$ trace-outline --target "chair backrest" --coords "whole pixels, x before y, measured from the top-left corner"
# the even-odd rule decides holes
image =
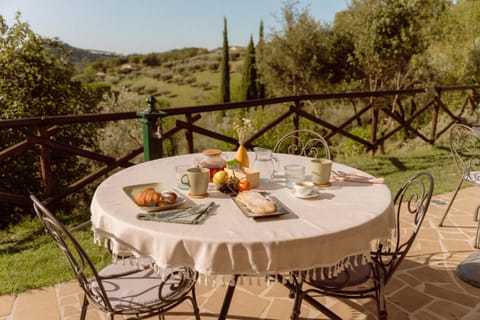
[[[480,128],[476,129],[464,124],[454,124],[450,130],[449,139],[450,147],[453,158],[459,172],[463,179],[471,183],[475,183],[480,181],[480,132]]]
[[[33,203],[34,211],[41,221],[46,231],[52,238],[56,244],[61,250],[66,258],[71,269],[88,298],[90,302],[96,305],[101,309],[109,311],[113,310],[99,276],[96,268],[87,254],[78,242],[63,224],[32,194],[30,197]],[[89,280],[93,275],[95,285],[92,285],[93,281]]]
[[[429,207],[433,191],[434,183],[433,178],[430,173],[423,171],[418,173],[405,182],[396,195],[394,199],[396,224],[396,229],[389,244],[384,243],[379,245],[377,251],[372,253],[373,259],[383,268],[386,275],[385,283],[387,282],[398,266],[405,257],[410,249],[419,231]]]
[[[273,149],[273,152],[278,153],[284,153],[316,158],[323,158],[330,159],[331,156],[327,141],[318,133],[314,131],[305,129],[299,129],[291,132],[283,136],[276,144]]]

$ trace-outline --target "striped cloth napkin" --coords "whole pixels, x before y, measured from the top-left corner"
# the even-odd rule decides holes
[[[168,210],[160,212],[156,212],[142,213],[137,214],[137,219],[142,220],[149,221],[153,221],[174,223],[193,224],[197,224],[203,221],[207,216],[210,209],[214,206],[214,201],[204,205],[199,205],[188,208]]]

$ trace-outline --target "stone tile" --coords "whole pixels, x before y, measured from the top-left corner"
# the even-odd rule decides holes
[[[412,318],[420,320],[440,320],[444,319],[444,318],[429,312],[428,310],[422,310],[418,312],[417,312],[413,318],[412,316]],[[437,312],[436,312],[437,314],[439,313]]]
[[[428,306],[428,309],[433,311],[438,314],[442,314],[443,317],[447,319],[463,319],[464,316],[468,313],[470,309],[460,306],[457,304],[447,301],[435,301],[435,302]]]
[[[40,315],[42,319],[49,320],[61,319],[59,310],[57,306],[56,292],[54,287],[47,287],[42,289],[29,291],[20,295],[17,300],[16,306],[12,314],[13,319],[18,320],[25,320],[38,319]]]
[[[284,286],[278,283],[274,285],[269,287],[265,290],[264,296],[266,297],[277,298],[288,298],[290,293],[290,290],[289,290]]]
[[[433,298],[426,296],[422,293],[408,286],[403,289],[389,297],[390,302],[399,306],[403,309],[408,312],[414,312],[418,310],[427,304],[434,300]]]
[[[229,310],[229,314],[238,316],[253,317],[257,317],[263,313],[266,309],[270,302],[269,300],[258,296],[254,294],[239,290],[236,290]]]
[[[62,307],[62,314],[64,318],[67,318],[73,315],[75,315],[79,316],[81,312],[81,305],[79,304],[69,304],[71,305],[66,305]]]
[[[0,317],[5,317],[9,315],[12,311],[14,302],[15,302],[16,296],[12,295],[7,295],[3,296],[0,296]]]
[[[447,240],[443,240],[443,241],[450,251],[466,251],[473,252],[473,249],[472,242],[471,242],[467,240],[453,240],[445,239]]]
[[[293,304],[293,299],[289,303],[283,300],[275,300],[268,308],[266,315],[265,313],[265,318],[270,319],[288,319],[292,312]],[[308,308],[302,305],[301,309],[301,313],[300,313],[302,318],[308,317],[310,312]]]
[[[404,310],[399,308],[399,307],[394,304],[390,303],[387,300],[387,309],[388,319],[391,320],[410,320],[411,318],[408,313]]]
[[[451,290],[427,283],[425,285],[424,293],[429,295],[443,299],[449,301],[454,301],[458,304],[460,304],[467,307],[472,308],[478,304],[479,302],[478,298],[456,291]]]
[[[58,291],[59,296],[65,296],[80,293],[78,292],[83,292],[79,285],[77,281],[69,281],[71,282],[62,283],[57,285]]]
[[[418,279],[419,282],[424,281],[432,282],[447,283],[451,282],[451,277],[449,272],[445,270],[437,270],[433,269],[428,266],[424,266],[426,267],[421,267],[417,269],[408,271],[408,275],[409,274],[415,278]]]

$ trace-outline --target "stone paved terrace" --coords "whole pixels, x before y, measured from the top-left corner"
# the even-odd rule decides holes
[[[423,320],[450,319],[462,319],[469,320],[480,319],[480,288],[473,287],[459,280],[454,273],[457,264],[474,252],[473,245],[476,229],[476,223],[472,218],[474,210],[480,202],[480,190],[473,186],[460,191],[456,201],[449,214],[444,227],[438,227],[438,223],[452,194],[450,193],[435,196],[421,231],[411,251],[386,289],[389,319],[419,319]],[[79,319],[81,292],[75,281],[23,293],[17,296],[0,296],[0,320],[66,320]],[[270,320],[289,319],[292,303],[287,290],[279,284],[267,285],[265,283],[249,285],[244,283],[235,292],[228,319],[245,320],[266,319]],[[331,298],[322,298],[323,303],[339,314],[344,319],[375,319],[375,303],[369,299],[356,301],[341,301]],[[197,289],[198,301],[200,305],[202,319],[216,319],[226,288],[222,286],[214,287],[199,285]],[[165,318],[174,320],[193,319],[189,303],[185,302],[168,314]],[[326,319],[323,315],[304,304],[301,315],[302,319]],[[91,309],[88,313],[87,320],[106,319],[103,314]]]

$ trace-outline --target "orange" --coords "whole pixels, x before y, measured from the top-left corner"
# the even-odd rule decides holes
[[[246,190],[250,190],[251,188],[250,182],[249,181],[244,179],[239,182],[239,187],[238,185],[239,192],[246,191]]]

